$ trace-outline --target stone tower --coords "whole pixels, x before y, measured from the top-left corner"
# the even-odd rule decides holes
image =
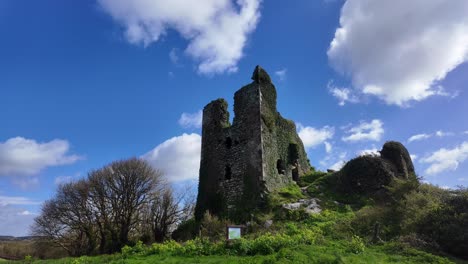
[[[202,142],[201,159],[199,179],[199,188],[195,213],[196,219],[201,219],[205,211],[223,217],[238,219],[255,209],[261,208],[264,204],[268,193],[291,183],[304,173],[311,169],[302,142],[297,133],[295,123],[284,118],[277,112],[276,103],[277,97],[276,90],[268,74],[258,65],[254,71],[252,78],[253,82],[243,87],[234,94],[234,117],[232,126],[229,121],[228,103],[223,99],[217,99],[206,105],[203,111]]]

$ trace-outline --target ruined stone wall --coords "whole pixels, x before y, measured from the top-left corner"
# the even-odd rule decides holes
[[[223,193],[219,190],[219,186],[223,178],[223,171],[224,169],[222,161],[225,155],[224,151],[223,142],[225,131],[230,127],[229,118],[229,113],[227,109],[228,105],[224,99],[217,99],[206,105],[203,111],[202,132],[202,149],[200,165],[199,186],[195,215],[196,219],[201,219],[205,211],[208,210],[212,213],[218,215],[225,211],[225,198]]]
[[[277,110],[276,100],[277,96],[275,86],[270,82],[260,83],[261,98],[261,113],[263,157],[263,179],[266,189],[271,192],[288,184],[293,181],[293,169],[297,167],[298,176],[302,175],[310,170],[310,166],[304,148],[303,144],[296,131],[296,127],[293,121],[283,118]]]
[[[222,217],[234,218],[244,212],[249,212],[262,206],[265,196],[269,192],[291,183],[293,178],[294,167],[298,168],[296,172],[301,175],[310,169],[302,142],[296,132],[296,128],[293,122],[282,118],[276,109],[276,91],[268,75],[264,70],[257,66],[254,72],[253,81],[236,92],[234,98],[234,117],[233,124],[229,125],[229,115],[225,99],[214,100],[203,109],[202,147],[198,198],[195,213],[197,219],[201,219],[206,210]],[[278,170],[278,161],[284,162],[284,169]]]

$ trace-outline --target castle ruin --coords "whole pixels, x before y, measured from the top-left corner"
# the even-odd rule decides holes
[[[253,82],[243,87],[234,94],[234,115],[233,124],[230,124],[227,102],[223,99],[217,99],[206,105],[203,111],[202,142],[201,159],[199,179],[199,188],[195,213],[196,219],[200,220],[206,211],[222,217],[237,218],[240,212],[250,212],[265,205],[267,194],[298,180],[300,176],[310,170],[310,165],[305,152],[303,144],[297,133],[295,123],[283,118],[277,110],[276,103],[277,98],[276,89],[267,73],[261,67],[257,66],[254,71],[252,78]]]

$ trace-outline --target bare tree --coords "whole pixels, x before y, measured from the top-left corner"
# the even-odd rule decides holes
[[[85,179],[75,182],[60,185],[54,198],[48,201],[43,205],[41,215],[35,219],[33,234],[42,236],[65,250],[71,255],[102,253],[110,253],[118,251],[132,239],[140,239],[145,235],[149,238],[148,241],[162,241],[168,237],[178,224],[193,216],[193,212],[195,201],[195,195],[187,189],[175,194],[168,184],[164,183],[161,172],[154,169],[147,163],[141,159],[133,158],[127,160],[117,161],[97,170],[91,171]]]
[[[96,241],[93,215],[92,211],[92,207],[88,198],[88,188],[89,186],[85,180],[64,184],[59,186],[57,190],[57,194],[55,198],[48,201],[43,205],[41,215],[35,219],[35,224],[32,231],[36,235],[49,237],[58,245],[67,251],[71,255],[90,254],[95,250]]]
[[[150,210],[150,217],[151,229],[153,233],[153,239],[157,242],[161,242],[168,238],[177,225],[193,216],[195,202],[193,193],[189,192],[189,188],[187,188],[183,191],[175,195],[172,189],[168,186],[161,192],[156,194],[151,201]]]
[[[128,243],[128,236],[130,232],[140,220],[139,210],[146,204],[153,193],[157,191],[158,184],[162,181],[162,174],[158,171],[154,170],[151,166],[141,159],[132,159],[114,162],[108,166],[109,170],[105,170],[104,178],[109,189],[112,221],[119,234],[118,243],[118,250],[124,245]]]

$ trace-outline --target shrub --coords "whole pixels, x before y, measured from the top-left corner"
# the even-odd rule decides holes
[[[307,186],[307,185],[312,183],[316,180],[328,174],[326,172],[318,171],[311,171],[305,175],[301,177],[300,178],[300,182],[299,180],[300,185]]]
[[[184,252],[182,245],[173,240],[168,240],[162,243],[153,243],[145,252],[147,255],[152,254],[174,255],[179,255]]]
[[[194,218],[193,218],[183,222],[182,222],[172,234],[172,238],[177,241],[186,241],[192,239],[194,239],[197,235],[199,228],[199,226]]]
[[[204,215],[203,220],[202,218],[200,227],[201,231],[201,236],[205,238],[207,238],[211,241],[216,241],[223,240],[225,237],[226,227],[230,222],[226,220],[220,219],[216,216],[212,215],[208,212],[207,211]]]
[[[468,189],[460,189],[447,197],[442,206],[431,212],[422,220],[418,226],[419,228],[419,233],[423,234],[433,239],[446,251],[463,258],[468,259]]]
[[[356,254],[359,254],[365,251],[365,246],[364,242],[362,238],[356,235],[354,235],[351,239],[351,241],[349,245],[349,251]]]

